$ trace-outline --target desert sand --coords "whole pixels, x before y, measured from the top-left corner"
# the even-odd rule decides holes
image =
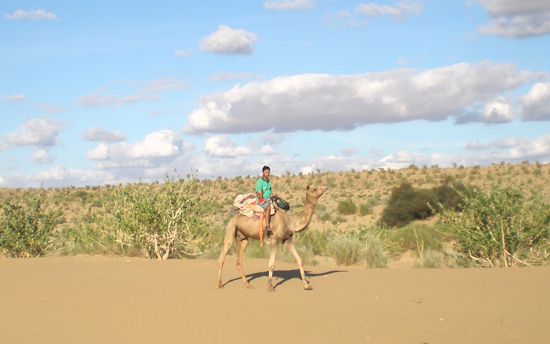
[[[469,343],[550,343],[550,268],[496,269],[368,269],[360,267],[306,266],[314,291],[303,291],[296,265],[280,262],[276,266],[276,292],[267,293],[266,260],[246,259],[245,269],[254,288],[245,290],[234,265],[235,257],[228,257],[224,271],[225,288],[216,288],[217,264],[216,260],[176,260],[161,262],[141,259],[79,256],[26,259],[0,259],[0,343],[328,343]]]

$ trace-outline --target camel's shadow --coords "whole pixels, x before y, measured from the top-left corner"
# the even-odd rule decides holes
[[[272,273],[274,278],[278,279],[277,283],[274,285],[274,289],[283,284],[293,279],[297,279],[301,281],[301,278],[299,269],[292,269],[288,270],[276,270]],[[312,273],[306,270],[305,273],[307,279],[310,280],[317,277],[330,275],[335,273],[348,272],[345,270],[334,270],[318,273]],[[266,271],[247,274],[246,277],[249,283],[256,279],[263,277],[268,277],[268,272]],[[222,285],[225,286],[231,283],[241,280],[240,276],[229,280]]]

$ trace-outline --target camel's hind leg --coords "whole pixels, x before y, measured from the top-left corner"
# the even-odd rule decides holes
[[[248,244],[248,239],[244,239],[239,242],[238,247],[238,252],[236,264],[239,271],[241,275],[242,280],[245,286],[245,287],[249,288],[251,287],[246,277],[243,267],[243,258],[244,252]]]
[[[222,271],[226,255],[227,255],[233,243],[236,231],[235,221],[235,217],[228,223],[224,240],[224,245],[218,260],[219,265],[218,278],[218,288],[223,288],[222,277]]]
[[[311,290],[313,289],[309,282],[306,278],[302,260],[297,251],[294,245],[292,240],[291,239],[286,242],[286,246],[289,251],[291,252],[295,259],[298,264],[301,276],[301,278],[304,284],[304,289],[307,290]]]

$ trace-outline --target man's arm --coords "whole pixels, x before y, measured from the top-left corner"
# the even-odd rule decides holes
[[[260,203],[263,199],[263,194],[261,186],[261,182],[259,179],[256,183],[256,195],[258,199],[258,203]]]

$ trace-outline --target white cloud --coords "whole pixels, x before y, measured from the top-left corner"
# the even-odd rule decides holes
[[[207,139],[204,146],[204,150],[209,156],[226,158],[233,157],[242,156],[246,156],[251,155],[252,149],[248,147],[237,146],[235,142],[231,138],[226,135],[217,135]]]
[[[311,8],[315,5],[313,1],[314,0],[268,0],[263,3],[264,8],[270,10],[287,11],[291,11],[306,10]]]
[[[27,98],[25,95],[21,94],[14,94],[16,95],[11,95],[3,96],[2,98],[5,102],[9,102],[13,103],[18,102],[22,102],[28,99]]]
[[[508,161],[517,162],[527,160],[550,160],[550,135],[546,135],[541,137],[533,139],[520,139],[510,138],[497,140],[486,143],[475,142],[471,142],[466,145],[466,149],[473,149],[483,151],[489,151],[486,153],[481,153],[476,156],[477,160],[485,162]]]
[[[185,57],[190,57],[192,54],[190,50],[176,50],[175,53],[175,57],[178,59],[187,58]]]
[[[119,132],[111,132],[107,131],[97,128],[88,129],[84,135],[84,138],[89,141],[95,141],[114,142],[118,142],[126,140],[125,135]]]
[[[404,69],[366,74],[337,76],[321,74],[307,74],[276,78],[266,81],[249,83],[243,86],[236,86],[227,91],[209,95],[202,98],[199,107],[190,114],[184,131],[189,133],[212,132],[224,133],[239,132],[260,132],[272,129],[276,132],[291,132],[301,130],[348,130],[371,123],[388,123],[418,120],[440,121],[452,117],[458,118],[479,106],[538,78],[539,74],[518,70],[514,65],[483,62],[472,64],[464,63],[423,71]]]
[[[32,145],[41,146],[52,146],[56,144],[56,139],[58,134],[64,130],[63,125],[59,122],[51,119],[43,118],[37,118],[35,119],[31,119],[23,123],[23,124],[16,132],[7,134],[4,138],[5,143],[20,146]]]
[[[40,20],[51,21],[55,21],[59,19],[56,14],[43,9],[39,9],[31,11],[27,11],[19,9],[14,12],[10,14],[5,14],[5,18],[9,20],[32,20],[36,21]]]
[[[228,26],[221,25],[216,32],[204,38],[201,43],[201,49],[204,51],[218,54],[235,55],[248,55],[254,53],[254,46],[257,40],[257,34],[240,29],[234,29]]]
[[[404,21],[411,15],[418,15],[422,12],[423,8],[420,2],[416,1],[401,0],[393,5],[384,5],[376,3],[362,3],[358,5],[352,10],[344,10],[336,12],[329,12],[326,17],[326,21],[331,24],[335,23],[347,28],[349,28],[367,25],[370,19],[384,16],[388,16],[397,21]]]
[[[277,152],[273,146],[269,145],[263,145],[259,148],[258,152],[261,154],[266,155],[272,155],[277,153]]]
[[[134,143],[114,143],[110,144],[103,142],[91,150],[87,152],[86,157],[89,160],[93,160],[100,161],[97,167],[102,168],[136,167],[136,166],[149,167],[153,167],[160,164],[159,160],[172,160],[182,153],[183,147],[181,140],[175,132],[171,130],[163,130],[150,133],[141,141]]]
[[[523,38],[533,36],[545,35],[550,33],[550,2],[543,0],[524,0],[520,1],[514,0],[477,0],[487,12],[490,18],[490,23],[486,25],[479,27],[479,33],[487,35],[493,35],[511,38]]]
[[[493,124],[506,123],[512,121],[514,117],[514,113],[509,102],[505,97],[500,96],[492,100],[489,100],[482,108],[477,111],[467,112],[462,116],[457,119],[457,123],[482,122],[482,123]]]
[[[541,121],[550,120],[550,83],[537,83],[532,86],[528,94],[520,98],[520,104],[523,114],[523,119],[530,121]]]
[[[103,142],[99,144],[94,148],[90,150],[86,153],[86,159],[91,160],[97,160],[95,161],[105,160],[109,159],[109,145]]]
[[[34,153],[32,157],[32,161],[40,163],[47,164],[52,162],[52,160],[49,154],[49,150],[46,148],[38,148]]]
[[[243,72],[239,73],[235,72],[220,72],[209,77],[207,80],[211,82],[222,81],[248,80],[257,79],[259,78],[256,74],[252,73]]]
[[[80,97],[77,101],[77,105],[84,107],[115,106],[121,106],[133,103],[148,101],[155,101],[159,99],[161,94],[172,91],[182,90],[184,86],[180,81],[170,78],[155,80],[147,82],[130,82],[122,81],[109,86],[103,87],[99,90],[91,94]],[[115,95],[109,95],[113,92],[131,93],[123,96]]]
[[[420,14],[422,10],[421,4],[415,1],[409,1],[403,0],[397,2],[395,6],[385,5],[374,3],[359,4],[356,8],[356,12],[368,18],[372,17],[383,16],[389,16],[397,20],[404,20],[408,15],[413,14]]]

